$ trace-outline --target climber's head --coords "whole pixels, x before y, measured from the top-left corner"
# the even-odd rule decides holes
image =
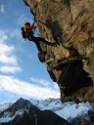
[[[28,22],[25,23],[23,29],[24,27],[23,31],[24,29],[24,32],[29,32],[31,29],[31,24]]]
[[[29,26],[32,25],[28,22],[27,22],[23,25],[25,26]]]

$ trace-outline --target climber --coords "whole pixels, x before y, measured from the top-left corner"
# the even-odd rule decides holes
[[[40,51],[41,51],[40,44],[40,42],[42,42],[50,46],[52,46],[53,44],[53,46],[57,43],[52,43],[45,40],[44,38],[40,37],[35,37],[33,31],[34,30],[36,29],[35,22],[31,24],[28,22],[26,22],[22,28],[21,26],[21,33],[22,37],[26,39],[26,38],[31,41],[35,43]]]
[[[28,38],[29,36],[29,35],[33,37],[33,33],[34,35],[33,30],[35,30],[36,29],[35,22],[34,22],[31,24],[28,22],[27,21],[21,29],[21,33],[23,38]]]

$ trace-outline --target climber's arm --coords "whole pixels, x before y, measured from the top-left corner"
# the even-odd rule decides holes
[[[35,29],[36,28],[35,23],[36,22],[32,23],[31,27],[30,25],[31,29]]]

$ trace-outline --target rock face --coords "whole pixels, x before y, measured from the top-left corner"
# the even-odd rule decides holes
[[[59,86],[61,93],[61,98],[62,102],[70,100],[74,100],[78,102],[87,101],[89,101],[92,105],[94,108],[94,69],[94,17],[94,0],[24,0],[25,4],[29,6],[31,11],[35,18],[35,20],[39,28],[40,36],[47,40],[48,42],[55,43],[55,45],[51,45],[51,46],[40,41],[40,45],[41,49],[38,54],[39,59],[41,62],[45,62],[47,67],[47,70],[50,76]]]

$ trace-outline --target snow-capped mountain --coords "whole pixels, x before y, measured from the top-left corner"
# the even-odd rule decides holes
[[[35,124],[33,125],[48,125],[48,123],[46,123],[47,119],[49,122],[49,125],[59,125],[59,123],[62,125],[64,125],[66,122],[66,125],[68,125],[68,121],[71,125],[79,125],[79,120],[80,116],[84,116],[87,120],[89,123],[91,118],[92,120],[94,117],[94,113],[93,109],[92,108],[88,102],[86,103],[82,103],[76,104],[73,102],[61,103],[60,99],[53,99],[39,100],[29,99],[31,100],[25,100],[21,98],[20,99],[15,102],[16,103],[11,104],[5,103],[4,105],[0,105],[0,111],[1,109],[0,116],[0,125],[20,125],[18,124],[27,125],[31,124],[31,122]],[[52,118],[54,122],[50,122],[52,121]],[[92,113],[91,112],[89,111],[92,111]],[[57,122],[58,120],[59,122]],[[67,120],[64,120],[65,119]]]
[[[63,125],[69,125],[68,122],[56,114],[49,110],[45,110],[43,111],[41,110],[37,107],[33,105],[30,101],[22,99],[21,97],[19,100],[18,100],[14,103],[8,108],[4,110],[0,113],[0,125],[31,125],[32,122],[32,125],[60,125],[58,124]]]
[[[81,103],[77,104],[73,102],[62,103],[60,100],[61,99],[52,99],[51,98],[44,100],[39,100],[41,101],[32,99],[31,98],[30,102],[40,109],[43,110],[47,109],[52,111],[61,117],[67,120],[74,118],[79,115],[87,114],[88,110],[92,110],[92,108],[90,104],[91,103],[85,102],[87,103]]]
[[[10,107],[12,104],[13,103],[3,103],[5,104],[0,104],[0,112],[1,112],[6,109]]]

